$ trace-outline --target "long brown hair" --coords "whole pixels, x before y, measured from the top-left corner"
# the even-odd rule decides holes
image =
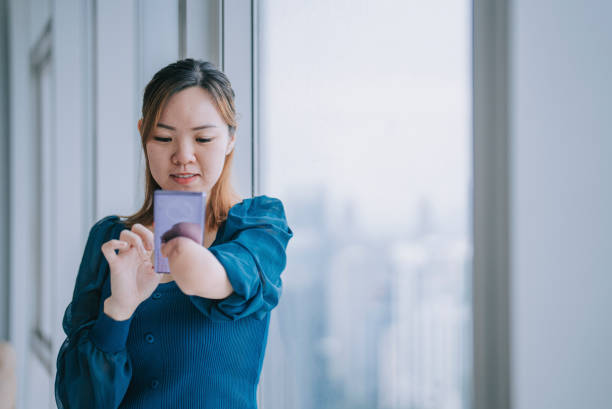
[[[176,93],[188,87],[199,86],[208,92],[212,98],[223,119],[227,123],[230,137],[235,135],[237,127],[237,116],[234,103],[235,95],[230,82],[226,75],[209,62],[188,58],[170,64],[158,71],[147,85],[143,97],[142,112],[141,143],[145,158],[145,198],[141,209],[131,216],[119,216],[129,230],[136,222],[149,227],[153,222],[153,197],[154,191],[161,188],[151,174],[146,147],[146,143],[151,133],[156,127],[166,102]],[[222,172],[218,180],[211,190],[207,198],[205,223],[207,231],[216,230],[221,223],[225,220],[232,205],[241,200],[231,184],[231,172],[235,148],[231,152],[226,157]]]

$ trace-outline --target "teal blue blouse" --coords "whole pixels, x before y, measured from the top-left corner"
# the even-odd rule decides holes
[[[160,284],[150,298],[141,303],[132,316],[124,321],[116,321],[103,312],[103,302],[110,294],[109,266],[101,251],[101,244],[118,237],[125,226],[117,216],[108,216],[96,222],[90,231],[78,273],[72,299],[65,312],[62,324],[67,337],[58,353],[55,393],[58,408],[257,408],[256,392],[265,353],[270,313],[278,303],[282,288],[281,274],[286,265],[286,247],[293,234],[287,223],[283,206],[280,200],[263,195],[246,199],[230,208],[227,219],[220,226],[215,240],[209,249],[224,267],[234,290],[226,299],[218,300],[183,294],[174,281]]]

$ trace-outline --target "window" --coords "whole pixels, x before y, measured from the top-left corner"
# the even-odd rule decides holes
[[[472,262],[471,215],[472,180],[471,77],[471,2],[373,1],[294,1],[266,0],[258,3],[258,114],[262,192],[282,198],[295,237],[289,244],[282,299],[273,313],[259,396],[265,409],[380,408],[461,409],[470,407],[471,369],[471,280]]]

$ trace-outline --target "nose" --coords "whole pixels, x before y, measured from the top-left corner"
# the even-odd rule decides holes
[[[194,155],[194,150],[192,142],[188,140],[184,140],[179,142],[175,152],[173,156],[173,162],[180,164],[184,164],[192,162],[195,160]]]

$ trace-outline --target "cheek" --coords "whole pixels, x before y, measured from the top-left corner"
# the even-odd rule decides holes
[[[208,152],[204,155],[202,155],[200,160],[202,169],[205,171],[205,179],[209,182],[217,178],[222,172],[225,160],[224,150],[216,150],[213,152]]]
[[[163,165],[163,161],[164,153],[159,150],[152,147],[147,147],[147,152],[149,167],[153,175],[156,175],[160,170]]]
[[[215,167],[218,168],[219,172],[222,170],[226,157],[225,154],[225,150],[224,148],[219,150],[216,154],[214,159]]]
[[[214,146],[207,150],[202,152],[201,153],[200,157],[203,164],[205,166],[208,168],[216,168],[220,164],[222,165],[225,159],[224,154],[224,148],[219,146]]]

